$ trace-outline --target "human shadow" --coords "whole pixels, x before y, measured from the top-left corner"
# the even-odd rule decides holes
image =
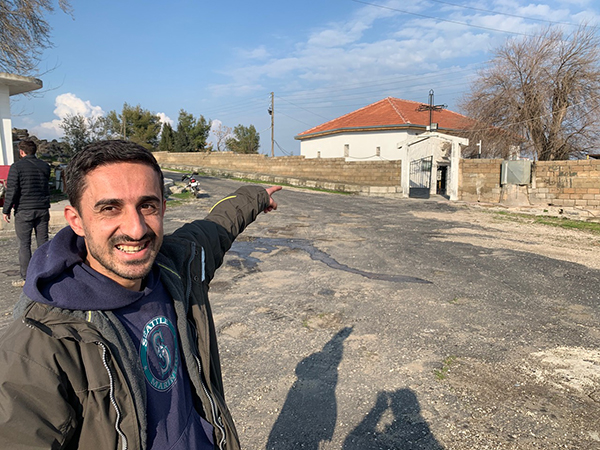
[[[298,364],[295,370],[297,378],[290,390],[280,413],[270,433],[266,447],[267,450],[303,449],[318,450],[320,442],[331,441],[337,419],[337,404],[335,394],[338,377],[338,367],[342,359],[344,341],[353,331],[353,327],[346,327],[341,330],[328,342],[324,346],[322,350],[307,357]]]
[[[393,392],[380,391],[374,406],[357,427],[346,437],[342,450],[444,450],[443,446],[438,443],[420,412],[420,407],[417,397],[411,389],[401,389]]]

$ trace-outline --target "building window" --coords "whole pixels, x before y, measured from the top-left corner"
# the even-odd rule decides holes
[[[317,158],[321,158],[321,151],[317,151]]]
[[[379,157],[381,156],[381,153],[379,145],[377,148],[376,146],[376,156]]]
[[[344,144],[344,157],[349,157],[349,144]]]

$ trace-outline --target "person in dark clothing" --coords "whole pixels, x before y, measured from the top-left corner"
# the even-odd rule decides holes
[[[271,195],[282,187],[243,186],[216,204],[205,219],[188,222],[168,236],[163,233],[163,222],[167,202],[163,195],[163,175],[152,153],[133,142],[115,140],[93,143],[76,154],[65,171],[66,190],[70,204],[64,208],[68,225],[34,253],[20,300],[15,307],[13,320],[0,340],[0,447],[26,449],[173,450],[240,450],[240,442],[225,399],[214,323],[208,298],[209,284],[236,237],[262,213],[278,207]]]
[[[36,143],[30,140],[24,140],[19,143],[19,152],[21,159],[13,164],[9,170],[5,200],[3,208],[3,217],[6,222],[10,223],[11,210],[14,210],[14,222],[15,230],[19,243],[19,250],[20,280],[13,281],[12,285],[22,287],[25,283],[26,274],[31,257],[31,243],[32,231],[35,231],[37,246],[38,248],[48,240],[50,197],[49,185],[50,165],[36,157],[37,147]]]

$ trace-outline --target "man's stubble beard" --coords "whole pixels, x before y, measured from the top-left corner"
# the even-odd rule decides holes
[[[151,229],[142,240],[149,239],[148,247],[150,247],[150,251],[147,258],[137,261],[118,261],[118,254],[119,250],[116,249],[116,245],[125,244],[134,240],[125,235],[117,236],[113,236],[106,245],[106,249],[98,248],[94,241],[90,241],[86,239],[87,248],[90,255],[104,268],[108,271],[124,279],[131,280],[136,280],[145,278],[151,270],[155,259],[162,244],[162,236],[160,239]],[[148,264],[143,268],[142,272],[127,270],[128,266],[133,269]]]

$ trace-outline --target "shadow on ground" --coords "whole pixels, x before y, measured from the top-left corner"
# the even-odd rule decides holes
[[[337,404],[335,394],[338,378],[338,368],[343,356],[343,343],[353,331],[353,327],[346,327],[339,331],[320,351],[309,356],[301,361],[296,368],[297,379],[288,393],[286,400],[269,436],[266,450],[298,449],[318,450],[323,442],[331,441],[337,420]],[[380,391],[374,406],[361,422],[344,440],[343,450],[443,450],[430,431],[426,422],[421,416],[419,403],[413,391],[409,389],[401,389],[393,392]]]
[[[362,421],[347,437],[344,442],[343,450],[444,450],[432,434],[426,422],[421,415],[418,399],[411,389],[401,389],[393,392],[379,392],[375,405]]]
[[[321,442],[330,441],[333,435],[337,418],[337,404],[335,394],[338,377],[338,367],[342,359],[344,341],[352,332],[352,327],[346,327],[337,333],[330,341],[326,343],[322,350],[307,357],[298,364],[295,371],[298,378],[291,388],[279,416],[272,429],[266,446],[267,450],[276,450],[301,448],[311,450],[318,450]]]

